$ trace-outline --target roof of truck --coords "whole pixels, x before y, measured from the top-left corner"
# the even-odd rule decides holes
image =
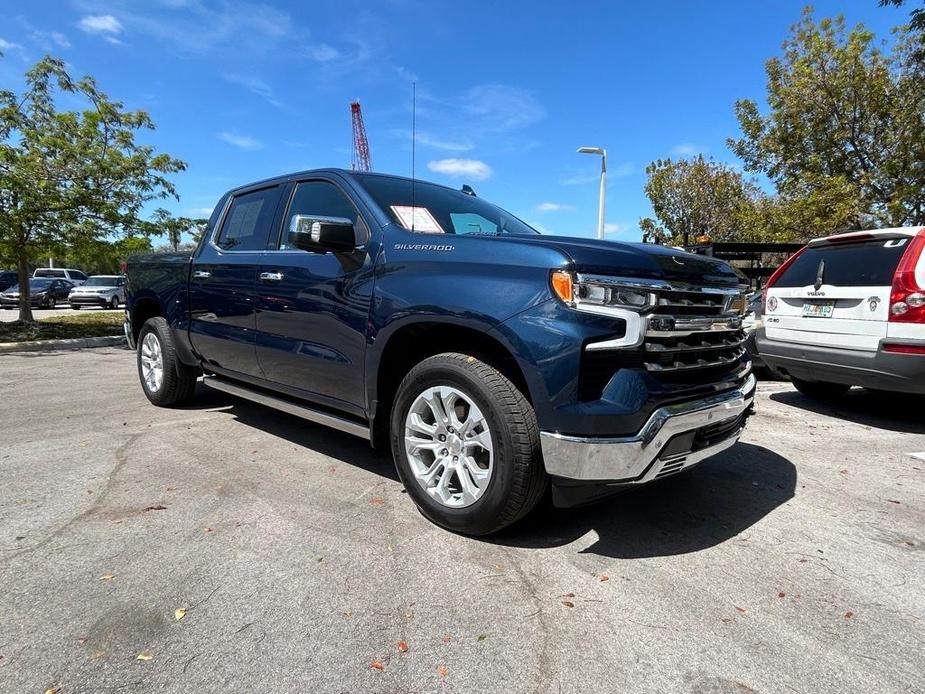
[[[367,176],[384,177],[399,180],[412,181],[434,185],[459,192],[458,189],[418,178],[414,179],[408,177],[380,172],[361,172],[347,169],[332,167],[327,167],[294,172],[256,181],[235,187],[229,192],[235,192],[256,187],[284,183],[291,180],[313,175],[334,174],[349,177],[362,177]]]

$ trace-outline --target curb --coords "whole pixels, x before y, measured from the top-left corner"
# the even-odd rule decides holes
[[[113,336],[33,341],[0,344],[0,354],[22,352],[75,350],[90,348],[123,345],[127,343],[124,335]]]

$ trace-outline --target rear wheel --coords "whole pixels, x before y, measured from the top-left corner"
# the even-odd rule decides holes
[[[842,384],[818,381],[807,381],[791,377],[791,381],[797,390],[808,397],[821,400],[833,400],[843,396],[850,390],[851,386]]]
[[[194,391],[197,379],[179,362],[171,332],[165,319],[161,317],[153,317],[145,323],[138,336],[137,362],[139,377],[144,391],[149,401],[158,406],[170,406],[179,404],[188,399]]]
[[[392,413],[391,428],[392,451],[398,471],[407,491],[423,514],[432,521],[453,531],[471,535],[484,535],[500,530],[527,514],[539,502],[547,482],[540,452],[538,428],[533,408],[514,384],[496,369],[472,356],[456,353],[447,353],[424,359],[405,376],[396,395]]]

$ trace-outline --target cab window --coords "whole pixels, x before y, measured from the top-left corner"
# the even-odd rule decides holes
[[[265,249],[279,198],[279,186],[241,194],[234,197],[216,240],[216,245],[223,250],[246,251],[255,251]]]

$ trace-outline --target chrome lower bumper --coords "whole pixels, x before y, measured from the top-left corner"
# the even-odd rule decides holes
[[[681,470],[732,446],[738,439],[744,426],[744,416],[740,426],[719,440],[696,450],[661,456],[663,449],[676,436],[738,419],[744,415],[751,406],[754,397],[755,377],[751,374],[740,388],[698,400],[667,406],[655,411],[637,435],[628,437],[610,438],[568,436],[553,432],[541,432],[541,444],[547,473],[557,477],[583,481],[618,482],[629,484],[641,484]]]

